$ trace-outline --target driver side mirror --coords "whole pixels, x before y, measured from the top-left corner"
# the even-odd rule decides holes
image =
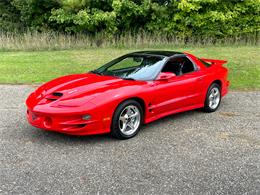
[[[158,76],[156,80],[159,81],[167,81],[177,76],[173,73],[171,72],[161,72]]]

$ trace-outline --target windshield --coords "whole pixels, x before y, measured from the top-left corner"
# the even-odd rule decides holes
[[[114,76],[119,77],[123,79],[127,79],[140,80],[146,81],[155,79],[155,78],[161,69],[164,63],[164,57],[160,56],[142,55],[127,55],[116,59],[93,71],[91,72],[103,75]]]

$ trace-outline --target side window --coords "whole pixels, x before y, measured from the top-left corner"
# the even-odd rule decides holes
[[[162,70],[162,72],[171,72],[178,76],[179,75],[181,75],[181,64],[177,58],[174,59],[167,62]]]
[[[194,67],[193,63],[186,57],[176,57],[167,62],[164,67],[162,71],[163,72],[171,72],[178,76],[186,73],[193,72],[195,70]]]
[[[195,70],[194,67],[193,63],[186,57],[183,57],[182,72],[182,74],[189,73],[189,72],[193,72]]]

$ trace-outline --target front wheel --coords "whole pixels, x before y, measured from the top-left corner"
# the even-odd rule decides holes
[[[119,105],[116,110],[114,114],[112,123],[111,128],[111,134],[115,137],[119,139],[126,139],[134,137],[137,134],[141,127],[143,123],[143,112],[142,108],[138,102],[134,100],[127,100]]]
[[[215,83],[213,83],[209,88],[207,94],[204,104],[204,111],[207,112],[213,112],[217,110],[220,104],[221,100],[221,89],[219,85]]]

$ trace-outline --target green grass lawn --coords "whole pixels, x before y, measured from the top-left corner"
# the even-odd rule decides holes
[[[87,72],[94,69],[118,56],[134,51],[136,49],[123,49],[107,48],[105,49],[101,48],[99,49],[71,50],[57,51],[45,51],[23,52],[0,52],[0,83],[5,84],[29,84],[42,83],[62,75]],[[204,57],[229,60],[225,66],[229,68],[229,78],[231,82],[231,89],[241,89],[245,90],[250,89],[260,89],[260,48],[252,46],[244,46],[242,47],[219,47],[187,48],[160,48],[160,50],[167,50],[186,51],[191,53],[200,57]]]

